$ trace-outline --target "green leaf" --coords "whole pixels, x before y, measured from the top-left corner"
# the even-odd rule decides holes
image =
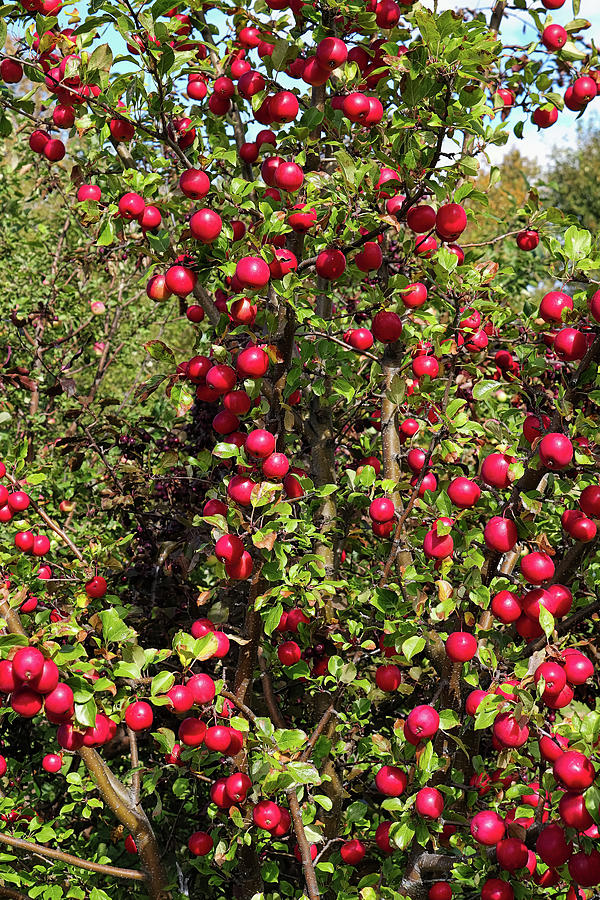
[[[175,404],[177,417],[184,416],[193,406],[195,398],[195,394],[191,386],[187,383],[180,382],[174,385],[171,392],[171,399]]]
[[[164,694],[172,687],[175,681],[175,677],[173,673],[167,671],[163,671],[153,677],[151,684],[151,695]]]
[[[286,769],[286,773],[290,775],[294,781],[300,784],[320,784],[321,780],[318,771],[315,766],[309,763],[301,762],[292,762],[287,764]]]
[[[578,260],[587,257],[591,250],[592,237],[589,231],[579,229],[574,225],[567,230],[565,237],[565,250],[570,260]]]
[[[551,613],[540,603],[539,610],[539,622],[548,640],[551,636],[555,627],[555,620]]]
[[[600,786],[594,784],[586,790],[584,794],[586,808],[596,824],[600,824]]]
[[[414,635],[403,642],[401,647],[402,653],[409,661],[417,654],[421,652],[426,647],[426,641],[422,636]]]
[[[75,717],[78,723],[87,726],[94,726],[96,721],[97,709],[96,704],[93,698],[92,698],[85,703],[74,703]]]
[[[125,624],[114,607],[99,612],[99,617],[102,622],[102,632],[104,640],[107,644],[113,642],[118,643],[127,640],[133,639],[135,633]]]
[[[486,398],[494,392],[498,390],[498,382],[485,380],[483,381],[478,381],[473,388],[473,397],[477,400]]]
[[[152,340],[143,345],[149,355],[153,358],[159,361],[165,361],[175,367],[175,357],[173,351],[162,340]]]
[[[280,622],[283,611],[283,605],[279,602],[276,606],[270,609],[264,621],[264,630],[267,635],[271,635],[275,630]]]

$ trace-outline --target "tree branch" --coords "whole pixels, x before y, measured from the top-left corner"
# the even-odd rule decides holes
[[[47,858],[57,860],[72,866],[96,872],[114,878],[121,878],[139,881],[143,881],[147,878],[145,873],[140,871],[107,865],[85,860],[66,852],[17,838],[0,831],[0,843],[4,843],[12,847]]]

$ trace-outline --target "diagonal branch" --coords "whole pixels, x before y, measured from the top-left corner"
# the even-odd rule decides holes
[[[17,849],[50,859],[58,860],[68,865],[102,874],[112,878],[121,878],[139,881],[143,881],[147,878],[145,873],[140,871],[107,865],[85,860],[66,852],[28,841],[0,832],[0,843],[4,843]],[[0,888],[0,897],[2,894],[2,888]]]

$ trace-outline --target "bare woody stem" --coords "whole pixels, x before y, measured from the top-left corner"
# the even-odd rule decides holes
[[[25,852],[32,853],[45,858],[57,860],[71,866],[99,873],[111,878],[120,878],[139,881],[143,881],[147,878],[145,873],[141,871],[102,864],[80,858],[69,853],[11,836],[4,832],[0,832],[0,842]],[[4,888],[0,887],[0,897]],[[9,893],[4,896],[11,896]]]

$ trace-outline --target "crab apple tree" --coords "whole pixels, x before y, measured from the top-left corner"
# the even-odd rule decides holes
[[[600,712],[598,702],[600,459],[600,247],[597,237],[531,190],[514,209],[495,205],[504,177],[485,153],[594,108],[600,77],[583,0],[515,3],[529,30],[515,41],[510,4],[359,0],[339,4],[281,0],[180,4],[139,0],[95,0],[78,10],[60,0],[20,0],[3,6],[0,28],[1,253],[0,390],[0,896],[176,900],[184,898],[487,900],[590,898],[600,889]]]

